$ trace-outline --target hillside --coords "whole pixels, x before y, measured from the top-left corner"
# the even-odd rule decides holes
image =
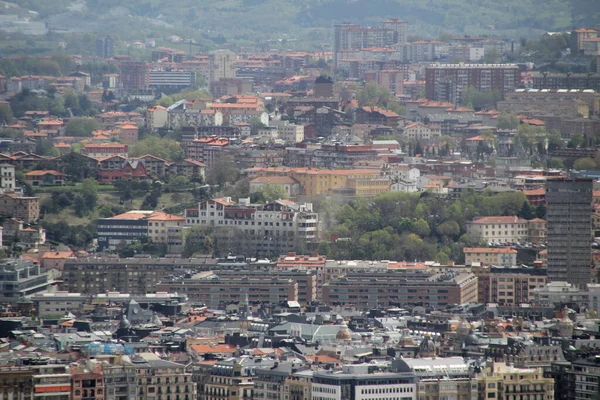
[[[331,28],[334,22],[350,21],[366,24],[374,24],[385,18],[398,17],[409,21],[412,33],[426,37],[435,37],[441,32],[468,34],[494,33],[515,38],[523,37],[534,37],[545,31],[569,30],[574,26],[590,26],[600,22],[600,1],[594,0],[454,0],[219,0],[181,0],[175,3],[161,0],[132,0],[125,2],[118,0],[22,0],[17,3],[23,8],[35,11],[53,27],[79,31],[124,35],[134,32],[148,35],[164,33],[198,37],[202,35],[209,38],[222,35],[229,40],[254,42],[272,39],[293,38],[316,41],[330,41],[331,33],[321,28]]]

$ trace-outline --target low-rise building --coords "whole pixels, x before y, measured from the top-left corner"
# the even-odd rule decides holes
[[[128,150],[128,146],[126,144],[110,143],[101,143],[99,144],[88,144],[83,146],[81,150],[81,154],[90,157],[98,159],[106,158],[118,155],[123,157],[127,157]]]
[[[489,217],[481,217],[476,219],[471,222],[467,223],[467,233],[473,241],[497,244],[512,243],[528,240],[528,229],[527,220],[514,216],[491,216]]]
[[[64,184],[65,176],[63,173],[57,171],[51,170],[35,170],[25,174],[25,178],[26,182],[32,186],[61,186]]]
[[[465,264],[470,265],[474,263],[480,263],[483,265],[492,265],[506,267],[516,266],[517,251],[511,248],[464,248],[463,250],[465,257]]]
[[[526,398],[547,400],[554,399],[554,378],[544,377],[544,372],[542,368],[518,368],[505,363],[493,362],[492,364],[477,375],[476,379],[479,395],[479,399],[500,399],[505,400],[514,399],[516,393],[524,399]]]
[[[5,260],[0,266],[0,302],[13,303],[17,302],[27,296],[31,296],[39,292],[45,291],[53,282],[49,280],[47,273],[41,273],[40,266],[28,260]]]
[[[27,197],[18,195],[14,193],[7,193],[3,194],[0,194],[0,215],[5,217],[18,219],[27,222],[32,222],[38,220],[40,215],[40,204],[39,197]]]

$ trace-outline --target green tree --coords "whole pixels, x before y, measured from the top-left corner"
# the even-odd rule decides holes
[[[567,145],[570,148],[578,148],[584,145],[585,141],[585,137],[581,134],[577,134],[572,136]]]
[[[236,167],[234,163],[232,158],[226,155],[222,155],[210,165],[206,172],[206,178],[208,183],[212,185],[222,185],[229,182],[236,182],[239,175],[239,171]]]
[[[563,160],[561,158],[553,157],[549,160],[548,165],[548,167],[554,169],[563,169],[565,168]]]
[[[265,124],[261,122],[260,118],[255,116],[255,117],[250,118],[248,122],[250,124],[251,128],[251,133],[252,135],[256,135],[260,129],[264,128]]]
[[[593,170],[597,169],[597,167],[596,163],[593,159],[589,157],[584,157],[586,158],[581,158],[576,160],[574,163],[573,168],[576,170]]]
[[[501,113],[497,119],[497,128],[504,130],[513,130],[517,129],[520,123],[519,119],[516,115],[508,113]]]
[[[98,198],[98,183],[96,180],[87,178],[89,179],[85,179],[81,185],[80,193],[83,198],[85,203],[85,207],[86,207],[88,211],[93,211],[96,206]]]
[[[517,215],[522,218],[528,220],[535,218],[535,215],[534,210],[531,206],[528,201],[525,201],[522,206]]]
[[[149,136],[133,144],[129,149],[129,155],[132,157],[139,157],[150,154],[168,161],[181,161],[184,156],[184,152],[178,142],[172,139],[166,138],[162,138],[158,136]]]
[[[358,90],[357,94],[357,98],[360,106],[366,105],[377,106],[385,104],[389,101],[391,97],[391,93],[386,89],[380,86],[374,82],[367,82],[364,87]]]
[[[79,137],[83,136],[87,137],[92,136],[92,132],[101,128],[100,124],[97,120],[93,118],[83,117],[74,117],[76,118],[71,118],[65,127],[65,134],[68,136],[75,136]]]
[[[278,184],[265,184],[258,190],[252,194],[252,201],[261,202],[270,202],[281,199],[288,199],[288,194],[284,185]]]
[[[195,253],[206,254],[211,254],[214,249],[214,242],[212,238],[212,232],[209,228],[199,227],[195,226],[185,231],[184,236],[184,248],[182,254],[183,258],[191,258]]]
[[[10,124],[12,121],[14,117],[10,104],[6,103],[0,103],[0,125],[5,124]]]

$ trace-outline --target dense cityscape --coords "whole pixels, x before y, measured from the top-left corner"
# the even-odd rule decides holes
[[[522,26],[515,27],[491,4],[478,25],[465,15],[464,28],[447,1],[417,9],[412,0],[373,2],[373,9],[391,7],[395,15],[342,18],[371,6],[361,1],[289,2],[249,0],[197,7],[136,0],[127,5],[112,1],[28,1],[0,3],[0,400],[490,400],[592,400],[600,398],[600,26],[598,6],[572,5],[571,15],[552,0],[527,24],[517,13],[524,8],[508,0],[506,8]],[[271,12],[272,25],[259,27]]]

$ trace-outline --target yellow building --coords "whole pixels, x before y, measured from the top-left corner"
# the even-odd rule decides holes
[[[527,399],[532,400],[554,400],[554,378],[544,378],[542,368],[518,368],[506,365],[504,362],[494,362],[491,366],[487,368],[476,377],[478,389],[478,399],[482,400],[492,399],[501,400]]]
[[[379,170],[371,169],[359,169],[337,170],[302,168],[271,167],[273,168],[253,168],[247,171],[259,177],[266,176],[288,176],[293,178],[299,182],[308,201],[317,196],[336,193],[353,197],[369,197],[384,193],[390,192],[390,188],[391,182],[386,178],[380,176]]]

